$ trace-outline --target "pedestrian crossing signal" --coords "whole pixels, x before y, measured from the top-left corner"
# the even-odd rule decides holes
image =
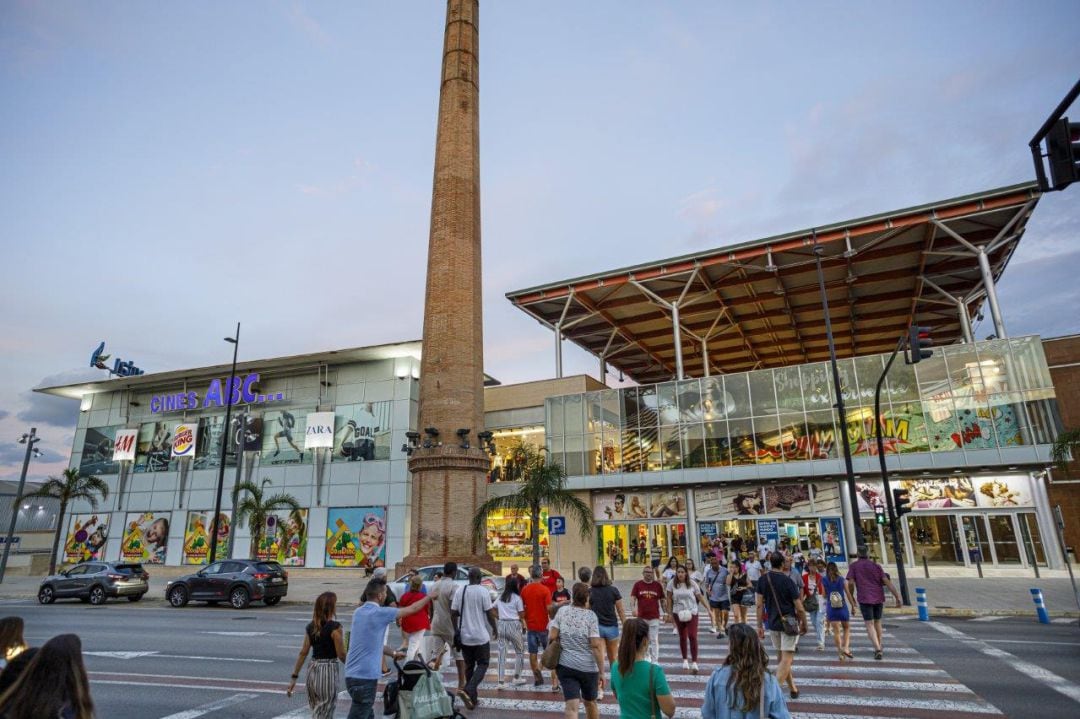
[[[879,525],[886,525],[887,523],[885,508],[879,505],[874,507],[876,523]]]
[[[932,342],[929,327],[919,326],[913,324],[909,327],[908,334],[908,351],[907,364],[912,365],[917,363],[932,356],[933,352],[931,348]]]

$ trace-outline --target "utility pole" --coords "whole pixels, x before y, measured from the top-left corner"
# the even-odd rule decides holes
[[[32,455],[37,456],[41,453],[35,448],[35,444],[41,440],[36,435],[36,428],[32,427],[29,433],[24,434],[18,442],[26,445],[26,450],[18,487],[16,499],[12,507],[12,514],[7,533],[2,559],[0,563],[0,583],[2,583],[5,575],[20,505],[24,491],[29,462]]]
[[[234,345],[234,350],[229,380],[225,392],[226,413],[222,435],[222,443],[215,503],[211,524],[211,536],[207,564],[216,562],[216,555],[218,531],[217,523],[221,511],[221,507],[228,440],[230,431],[231,409],[233,402],[233,386],[235,382],[235,377],[240,329],[240,325],[238,321],[235,337],[227,337],[223,340]]]

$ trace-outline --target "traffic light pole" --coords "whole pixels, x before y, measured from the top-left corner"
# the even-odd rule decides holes
[[[911,606],[906,576],[899,540],[899,518],[896,514],[889,480],[883,440],[884,424],[880,404],[882,385],[897,355],[903,347],[906,337],[901,336],[882,373],[876,385],[874,410],[875,414],[877,451],[891,534],[891,540],[897,566],[897,575],[903,606]]]

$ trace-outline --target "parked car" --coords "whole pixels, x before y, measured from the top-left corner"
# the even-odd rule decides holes
[[[139,601],[149,590],[149,575],[140,563],[114,562],[91,562],[79,563],[73,567],[42,579],[37,596],[40,604],[52,604],[56,599],[76,598],[96,606],[104,603],[110,597],[125,597],[132,602]]]
[[[493,574],[488,570],[480,568],[482,575],[481,584],[490,590],[493,601],[503,592],[505,578]],[[443,565],[430,565],[416,569],[424,579],[423,584],[426,590],[430,590],[434,583],[434,573],[443,571]],[[408,590],[409,575],[404,575],[387,585],[398,598]],[[455,585],[463,586],[468,584],[468,572],[471,565],[459,565]]]
[[[212,605],[226,600],[236,609],[246,608],[251,601],[262,601],[269,606],[276,605],[288,592],[288,574],[278,562],[246,559],[230,559],[213,563],[193,574],[170,580],[165,587],[165,598],[174,607],[183,607],[191,600],[207,602]]]

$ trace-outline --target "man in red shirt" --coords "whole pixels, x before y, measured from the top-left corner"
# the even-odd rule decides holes
[[[643,580],[636,581],[631,591],[631,609],[635,616],[647,622],[649,626],[649,636],[648,657],[653,664],[658,664],[659,648],[659,629],[661,622],[660,603],[664,595],[664,587],[655,580],[655,571],[650,565],[643,568]]]
[[[523,604],[527,634],[527,643],[530,665],[534,678],[534,687],[543,687],[544,681],[537,655],[547,648],[548,640],[548,627],[549,617],[548,608],[552,603],[552,593],[546,586],[542,580],[543,575],[540,567],[534,565],[530,569],[530,581],[520,593]]]
[[[556,592],[557,587],[556,583],[558,579],[562,578],[558,571],[550,568],[550,561],[547,557],[541,558],[542,580],[542,584],[552,593]]]

